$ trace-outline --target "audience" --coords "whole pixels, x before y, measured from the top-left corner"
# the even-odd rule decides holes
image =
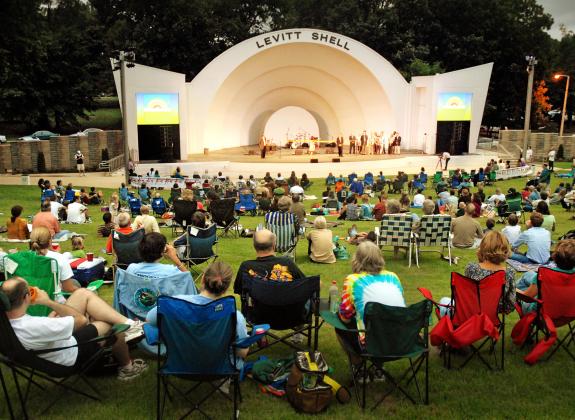
[[[68,233],[68,231],[61,231],[60,225],[57,218],[51,213],[51,208],[50,201],[46,200],[41,204],[41,211],[34,216],[32,222],[32,229],[43,227],[47,228],[52,238],[58,239],[58,238],[62,237]]]
[[[84,250],[85,246],[84,245],[84,239],[80,236],[73,236],[71,240],[72,249],[71,253],[70,253],[73,258],[86,258],[86,253]]]
[[[128,273],[147,278],[162,278],[169,277],[187,271],[187,267],[179,259],[175,249],[172,245],[167,244],[165,236],[156,232],[146,233],[140,243],[139,248],[143,262],[130,264],[126,270]],[[163,264],[159,261],[164,257],[174,264]]]
[[[324,263],[331,264],[337,262],[333,251],[334,246],[333,239],[333,234],[331,230],[327,229],[327,223],[325,217],[319,216],[314,219],[314,229],[308,232],[306,236],[309,242],[308,253],[311,261],[318,263]]]

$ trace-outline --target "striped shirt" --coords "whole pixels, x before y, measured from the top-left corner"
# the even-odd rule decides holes
[[[276,211],[265,214],[266,227],[276,235],[276,250],[279,252],[286,252],[290,247],[296,243],[296,218],[294,214],[287,212]]]

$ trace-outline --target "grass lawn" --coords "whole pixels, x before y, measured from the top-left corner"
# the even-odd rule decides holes
[[[346,405],[332,404],[322,418],[361,418],[391,416],[407,418],[425,418],[430,417],[453,418],[501,417],[512,418],[572,418],[575,406],[575,363],[561,350],[552,360],[529,367],[521,360],[525,352],[513,347],[509,334],[518,317],[515,313],[507,317],[505,372],[488,372],[477,359],[461,371],[448,371],[443,368],[437,351],[433,348],[430,357],[430,406],[415,405],[395,394],[374,412],[368,411],[362,414],[354,401]],[[112,418],[143,419],[155,417],[155,358],[135,352],[138,357],[148,358],[151,366],[146,374],[130,383],[121,383],[113,377],[100,377],[94,379],[103,392],[105,401],[98,403],[74,396],[55,406],[45,418],[58,419],[76,418],[89,419],[108,419]],[[451,267],[435,253],[423,253],[420,259],[420,268],[407,266],[407,258],[394,259],[391,252],[384,252],[388,269],[397,273],[402,282],[408,304],[422,300],[416,287],[424,286],[430,289],[436,297],[448,296],[451,269],[463,272],[466,263],[476,260],[475,251],[455,249],[452,254],[460,257],[459,264]],[[298,416],[287,401],[261,393],[254,381],[246,380],[242,385],[241,416],[245,418],[293,418]],[[332,280],[336,280],[340,288],[346,275],[350,273],[350,261],[339,261],[335,264],[326,266],[310,263],[307,257],[307,241],[301,240],[297,250],[297,263],[306,274],[321,274],[322,294],[327,297],[327,290]],[[16,203],[24,206],[24,215],[32,215],[38,211],[40,194],[36,186],[0,186],[0,222],[4,223],[9,215],[10,207]],[[341,383],[348,383],[347,361],[337,342],[332,327],[324,326],[320,331],[320,348],[333,370],[333,377]],[[219,257],[237,269],[241,261],[255,257],[250,239],[223,239],[219,245]],[[100,207],[92,206],[89,211],[95,223],[84,225],[69,225],[65,227],[80,233],[87,233],[86,249],[101,255],[106,240],[96,238],[95,231],[101,220]],[[550,209],[557,219],[557,230],[553,235],[553,240],[574,227],[574,221],[569,219],[573,213],[566,213],[559,205]],[[214,418],[226,418],[232,409],[222,397],[217,396],[206,405]],[[525,178],[496,183],[505,192],[510,187],[521,188],[524,184]],[[255,228],[264,218],[244,216],[240,222],[244,227]],[[324,181],[316,179],[308,193],[321,197]],[[289,349],[276,346],[266,354],[276,358],[289,354]],[[374,401],[375,391],[382,391],[386,384],[376,384],[369,387],[368,404]],[[173,407],[168,404],[167,419],[183,413],[184,405]],[[341,238],[346,238],[349,222],[335,229],[334,233]],[[358,230],[373,230],[375,222],[358,222]],[[111,286],[104,286],[100,294],[110,302],[112,294]],[[28,407],[32,410],[41,408],[41,398],[33,398]],[[0,406],[0,418],[7,418],[7,413],[3,402]],[[496,187],[485,187],[485,192],[489,196]],[[554,177],[551,185],[556,186],[559,181]],[[62,247],[64,251],[69,250],[69,242]],[[398,368],[391,365],[391,372],[397,372]],[[314,201],[305,201],[309,209]],[[109,197],[112,191],[107,189],[104,194]],[[85,186],[91,186],[88,176]],[[348,245],[349,251],[354,252],[354,247]],[[164,232],[171,239],[170,230]],[[12,244],[3,244],[8,249]]]

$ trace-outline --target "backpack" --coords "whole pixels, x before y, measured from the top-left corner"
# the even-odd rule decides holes
[[[320,352],[317,351],[313,353],[307,352],[297,352],[295,362],[287,379],[286,392],[288,400],[292,406],[299,412],[314,414],[324,411],[330,404],[333,398],[332,386],[324,381],[324,376],[328,371],[328,365]]]

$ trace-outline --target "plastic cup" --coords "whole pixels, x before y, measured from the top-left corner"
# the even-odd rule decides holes
[[[86,252],[87,261],[93,261],[94,257],[94,254],[92,252],[88,252],[87,254]]]
[[[54,243],[50,246],[52,246],[52,250],[55,252],[59,252],[60,248],[60,245],[58,244],[54,244]]]

